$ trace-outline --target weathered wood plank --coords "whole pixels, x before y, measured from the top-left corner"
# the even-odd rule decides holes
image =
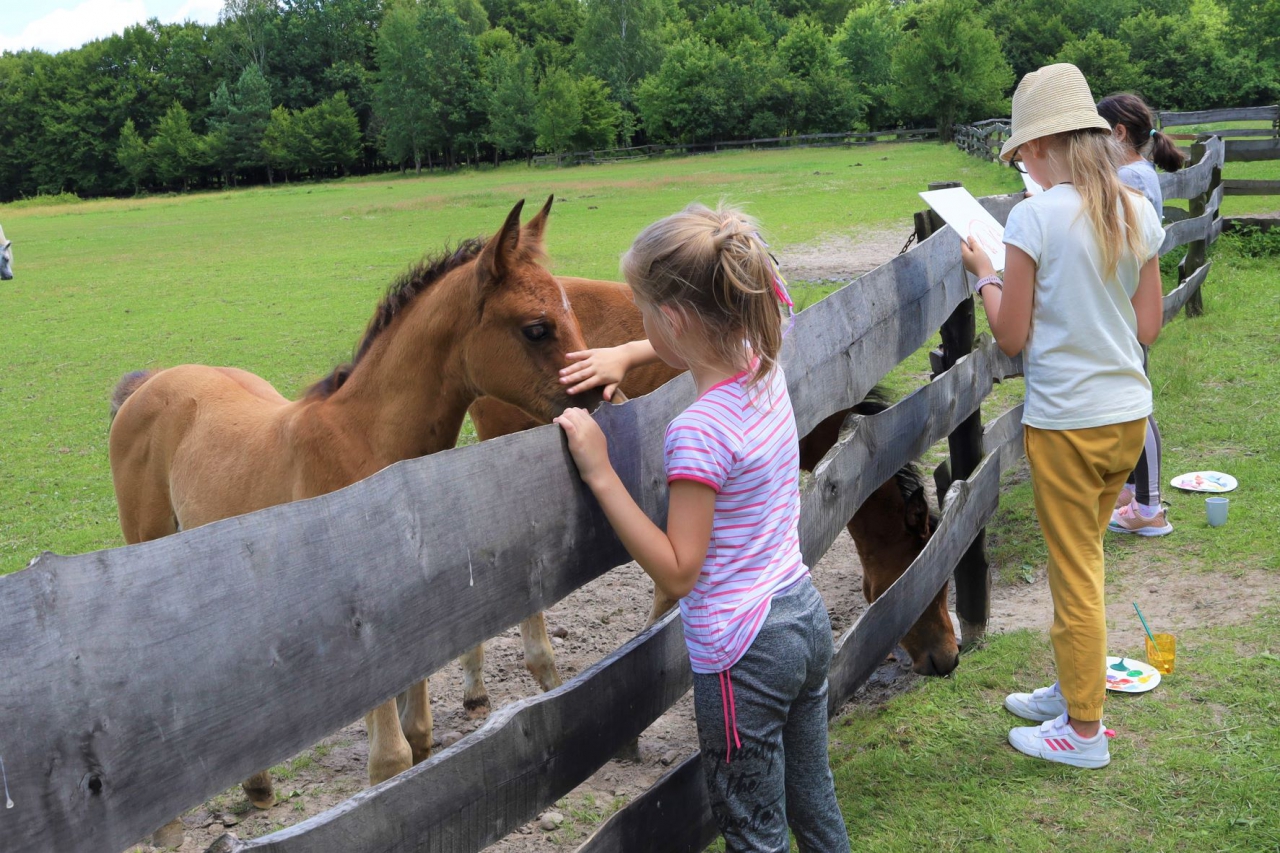
[[[712,815],[702,773],[700,753],[695,752],[638,797],[607,820],[577,849],[575,853],[696,853],[706,848],[719,834]]]
[[[1266,106],[1178,112],[1172,111],[1160,111],[1157,115],[1162,128],[1237,121],[1275,121],[1280,114],[1280,106]]]
[[[1220,139],[1215,137],[1199,144],[1202,148],[1193,145],[1193,155],[1199,158],[1189,166],[1175,173],[1160,172],[1159,177],[1162,194],[1165,200],[1194,198],[1209,190],[1214,168],[1220,168],[1223,162],[1224,142]]]
[[[984,454],[1000,453],[1001,457],[999,464],[1002,472],[1010,470],[1015,462],[1024,455],[1022,443],[1022,417],[1025,405],[1020,404],[998,416],[984,428]]]
[[[1264,161],[1280,159],[1280,139],[1271,139],[1253,140],[1247,139],[1226,141],[1225,162],[1247,162]]]
[[[970,480],[952,483],[938,529],[927,546],[897,582],[869,607],[839,643],[829,676],[830,712],[835,713],[872,672],[918,615],[912,602],[926,602],[934,596],[979,529],[983,527],[997,508],[1001,471],[1021,449],[1020,427],[999,451],[988,456]],[[576,853],[655,853],[662,850],[700,850],[716,835],[697,753],[657,782],[650,790],[613,815],[579,848]],[[653,831],[660,833],[664,846],[648,846],[644,837]]]
[[[1176,288],[1162,298],[1163,324],[1167,324],[1172,320],[1204,282],[1212,264],[1210,260],[1194,272]]]
[[[988,341],[935,380],[874,417],[852,416],[850,426],[816,467],[801,500],[800,539],[806,562],[813,566],[868,496],[907,462],[918,457],[933,444],[951,432],[977,410],[997,379],[1021,372],[1020,360],[1012,360],[1003,355],[993,341]]]
[[[1270,230],[1280,226],[1280,217],[1275,214],[1267,215],[1225,217],[1221,218],[1222,230],[1231,231],[1244,227],[1255,227],[1261,230]]]
[[[515,830],[583,781],[680,698],[693,683],[677,609],[661,621],[558,689],[499,709],[480,730],[422,764],[323,813],[294,826],[247,842],[224,837],[217,849],[226,853],[331,853],[435,851],[478,851]]]
[[[1206,240],[1212,242],[1221,229],[1220,225],[1215,226],[1219,218],[1218,214],[1226,187],[1219,185],[1212,192],[1207,203],[1203,204],[1194,198],[1192,202],[1199,214],[1170,224],[1165,229],[1165,239],[1159,252],[1162,256],[1182,245]]]
[[[1002,454],[987,456],[970,479],[953,481],[946,496],[938,528],[925,548],[903,575],[871,605],[841,639],[832,662],[829,675],[829,712],[834,714],[865,681],[916,620],[923,606],[935,596],[975,537],[993,515],[998,504]]]
[[[1230,179],[1222,181],[1226,196],[1279,195],[1280,195],[1280,180],[1255,180]]]

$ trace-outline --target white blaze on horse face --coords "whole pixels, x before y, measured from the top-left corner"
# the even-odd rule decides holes
[[[562,298],[562,304],[566,314],[571,314],[572,310],[569,298],[563,284],[558,281],[557,282]]]

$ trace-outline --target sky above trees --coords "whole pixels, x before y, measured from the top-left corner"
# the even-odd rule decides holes
[[[38,49],[51,53],[78,47],[92,40],[123,32],[126,27],[156,18],[163,23],[179,23],[189,20],[205,24],[216,23],[223,0],[0,0],[0,50]]]

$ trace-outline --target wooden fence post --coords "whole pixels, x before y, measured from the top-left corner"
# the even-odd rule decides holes
[[[1184,258],[1179,266],[1179,279],[1184,282],[1187,277],[1204,265],[1207,257],[1208,235],[1203,239],[1191,242]],[[1203,194],[1188,201],[1188,218],[1194,218],[1204,214],[1211,196],[1221,183],[1221,167],[1214,167],[1209,185]],[[1195,317],[1203,315],[1202,286],[1188,298],[1185,307],[1186,317]],[[1198,163],[1206,156],[1206,145],[1202,137],[1190,147],[1192,165]]]
[[[962,646],[967,648],[984,636],[989,617],[990,603],[990,574],[985,552],[985,529],[983,529],[958,563],[954,573],[956,609],[961,625]],[[942,348],[937,358],[931,359],[937,372],[944,372],[973,349],[976,331],[975,301],[971,298],[963,301],[941,327]],[[982,424],[980,411],[976,411],[948,436],[949,459],[948,472],[941,475],[947,487],[952,480],[968,479],[982,459]],[[916,242],[921,242],[943,226],[942,220],[931,209],[915,214]],[[930,182],[929,191],[961,186],[960,182]],[[942,482],[937,481],[940,505],[946,492]]]

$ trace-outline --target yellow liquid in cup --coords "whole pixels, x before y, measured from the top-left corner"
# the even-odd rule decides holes
[[[1173,635],[1165,633],[1158,633],[1153,635],[1158,645],[1154,647],[1150,637],[1145,639],[1147,662],[1159,672],[1164,675],[1171,674],[1174,670],[1176,651],[1176,641]]]

